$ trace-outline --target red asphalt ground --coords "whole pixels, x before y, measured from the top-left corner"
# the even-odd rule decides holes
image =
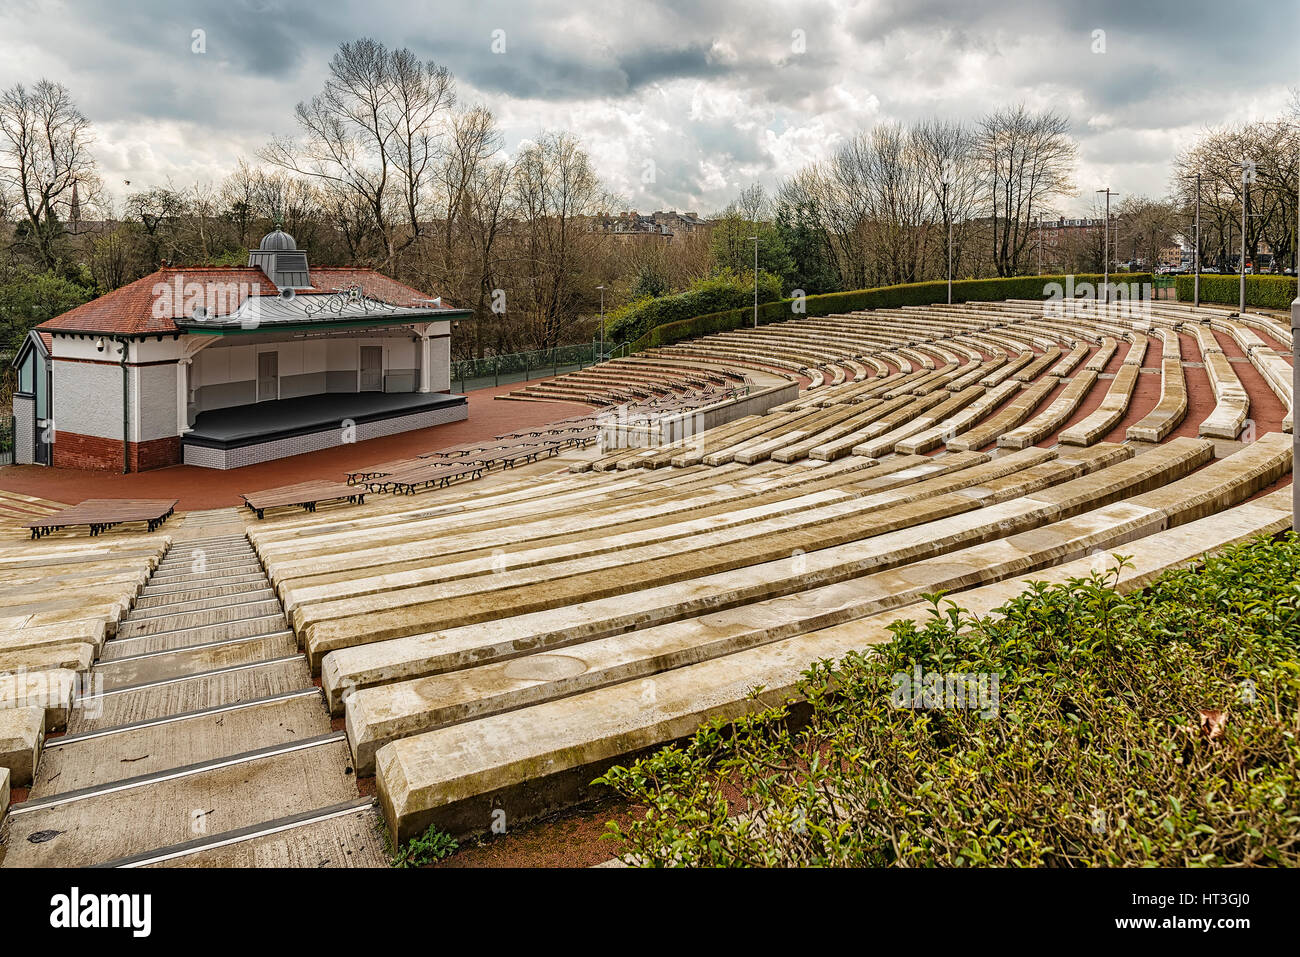
[[[183,465],[130,474],[27,465],[0,467],[0,488],[69,504],[96,497],[177,498],[180,511],[235,506],[242,504],[239,494],[316,479],[344,480],[346,470],[408,456],[456,444],[492,438],[498,434],[589,413],[592,408],[578,403],[494,400],[494,396],[520,388],[520,383],[468,392],[469,419],[231,470],[219,470]]]

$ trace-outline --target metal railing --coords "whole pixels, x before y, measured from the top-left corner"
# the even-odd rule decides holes
[[[5,414],[0,416],[0,466],[15,464],[15,419],[13,415]]]
[[[451,363],[450,374],[452,389],[460,392],[528,381],[532,379],[550,377],[582,369],[602,360],[597,344],[593,342],[555,347],[551,349],[498,355],[475,359],[456,360]]]

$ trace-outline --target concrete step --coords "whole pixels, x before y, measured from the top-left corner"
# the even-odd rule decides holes
[[[251,547],[246,545],[238,549],[219,552],[210,552],[205,549],[179,550],[172,548],[155,569],[157,573],[179,569],[188,570],[196,570],[200,567],[210,569],[246,562],[256,562],[258,557]]]
[[[175,590],[149,593],[147,588],[136,601],[132,614],[141,613],[151,613],[155,609],[163,610],[172,605],[176,605],[213,598],[241,597],[249,593],[250,587],[258,584],[255,579],[251,582],[245,582],[187,589],[183,587]]]
[[[254,867],[299,868],[349,867],[383,868],[388,865],[379,831],[381,823],[373,798],[364,798],[202,838],[109,862],[104,866],[125,867]]]
[[[311,678],[304,655],[294,654],[279,659],[234,665],[200,674],[162,680],[94,695],[77,704],[68,723],[68,733],[73,734],[90,732],[146,720],[150,720],[294,692],[311,684]]]
[[[190,610],[173,610],[168,614],[160,614],[138,617],[130,616],[118,625],[115,641],[143,636],[196,630],[224,623],[234,624],[241,621],[279,614],[281,607],[278,599],[273,596],[259,601],[248,601]]]
[[[139,597],[154,597],[162,595],[171,595],[193,590],[224,585],[245,585],[249,583],[260,583],[266,581],[266,574],[260,569],[253,571],[235,575],[209,576],[193,576],[169,579],[165,581],[152,580],[141,589]]]
[[[209,761],[28,801],[10,809],[5,867],[85,867],[187,841],[203,834],[228,831],[359,798],[348,748],[342,734],[334,733]]]
[[[101,650],[100,661],[107,662],[165,651],[209,645],[227,641],[277,633],[286,630],[288,625],[277,604],[262,612],[226,622],[219,622],[187,628],[159,630],[144,634],[115,639],[105,644]]]
[[[288,656],[297,650],[297,644],[292,632],[286,630],[224,640],[220,642],[155,652],[122,659],[101,661],[95,668],[96,681],[102,681],[105,690],[113,690],[175,678],[195,675],[233,665],[250,663]]]
[[[133,622],[176,614],[233,606],[240,606],[275,598],[274,591],[268,587],[248,591],[240,590],[228,594],[166,602],[155,602],[149,605],[142,605],[139,601],[124,621]]]
[[[29,797],[33,799],[87,788],[327,733],[331,729],[320,690],[309,687],[284,695],[56,738],[47,747]]]
[[[150,585],[159,587],[193,583],[202,584],[226,582],[233,579],[262,574],[262,567],[252,560],[235,565],[198,572],[177,570],[170,573],[156,574],[150,578]]]

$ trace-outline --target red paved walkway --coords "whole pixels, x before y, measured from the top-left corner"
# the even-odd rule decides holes
[[[0,468],[0,488],[71,504],[93,497],[178,498],[180,511],[240,505],[239,494],[314,479],[343,480],[347,469],[382,462],[459,443],[484,439],[522,427],[547,423],[592,411],[588,406],[574,403],[494,401],[493,396],[519,388],[519,382],[508,385],[468,392],[469,416],[467,420],[230,470],[215,470],[182,465],[140,473],[124,474],[27,465]]]

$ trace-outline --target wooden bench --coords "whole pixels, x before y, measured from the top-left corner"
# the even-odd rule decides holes
[[[365,490],[346,483],[323,481],[309,481],[298,484],[242,494],[244,504],[255,512],[259,520],[263,518],[265,509],[288,506],[299,506],[310,512],[315,512],[319,502],[344,501],[364,505]]]
[[[452,468],[426,462],[421,462],[419,466],[362,481],[371,492],[390,491],[413,495],[417,488],[426,489],[432,486],[445,487],[455,480],[471,476],[479,479],[489,466],[481,462],[462,463],[458,462]]]
[[[130,522],[145,522],[151,533],[173,514],[178,500],[95,499],[91,499],[48,515],[25,522],[22,526],[31,530],[31,538],[36,539],[66,527],[82,525],[88,525],[92,537],[119,524]]]

